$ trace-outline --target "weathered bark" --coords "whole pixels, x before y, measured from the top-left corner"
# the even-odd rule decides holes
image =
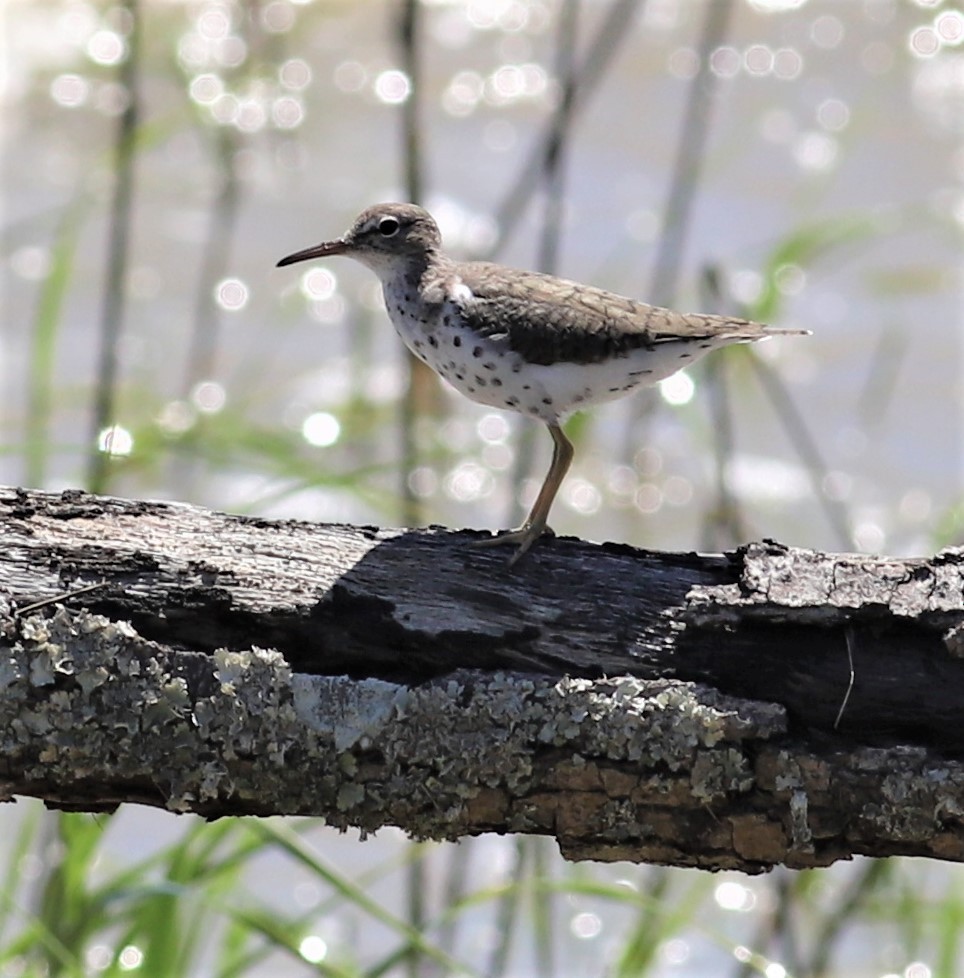
[[[421,837],[452,838],[486,831],[551,833],[569,858],[627,859],[756,871],[775,865],[816,866],[857,853],[964,859],[964,662],[959,637],[964,613],[964,552],[950,549],[927,561],[821,554],[762,542],[728,555],[664,554],[565,540],[545,541],[512,570],[500,549],[473,549],[469,532],[373,529],[226,516],[183,505],[0,489],[0,791],[37,796],[62,807],[97,810],[130,800],[208,815],[287,813],[320,814],[337,826],[398,825]]]

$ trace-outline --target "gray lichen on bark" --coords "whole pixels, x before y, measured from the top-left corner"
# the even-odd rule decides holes
[[[8,628],[0,668],[0,724],[5,794],[32,793],[69,807],[99,808],[127,799],[205,815],[286,813],[323,815],[331,825],[371,830],[392,823],[421,838],[457,838],[486,831],[543,833],[556,836],[564,853],[573,858],[629,859],[758,871],[776,863],[819,866],[864,845],[831,804],[863,777],[875,778],[882,788],[873,802],[848,815],[880,846],[889,838],[952,858],[962,858],[958,827],[964,772],[954,762],[926,770],[927,751],[858,749],[833,763],[810,755],[786,737],[786,713],[780,706],[733,698],[697,684],[623,676],[597,680],[463,672],[411,686],[370,679],[293,674],[284,658],[273,650],[218,651],[206,662],[194,655],[183,662],[124,623],[59,607],[51,617],[25,616]]]
[[[452,838],[487,830],[552,832],[583,846],[637,844],[646,834],[646,819],[630,814],[629,788],[670,804],[683,793],[709,808],[753,787],[752,762],[739,745],[785,730],[785,713],[777,706],[747,702],[671,680],[547,678],[506,674],[457,674],[414,687],[373,680],[293,674],[277,651],[216,651],[209,676],[173,669],[167,651],[140,638],[130,625],[60,607],[51,618],[28,616],[18,620],[15,640],[6,642],[0,669],[0,713],[7,794],[28,789],[70,806],[109,806],[124,797],[206,815],[274,812],[324,815],[332,824],[373,829],[392,822],[421,837]]]

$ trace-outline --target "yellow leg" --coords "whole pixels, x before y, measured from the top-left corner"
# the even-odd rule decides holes
[[[508,565],[513,566],[519,559],[546,530],[549,513],[554,500],[571,464],[574,452],[572,444],[559,426],[551,424],[547,426],[553,439],[554,447],[551,465],[533,506],[522,526],[515,530],[505,532],[493,538],[476,542],[476,546],[488,546],[519,543],[518,548],[510,560]]]

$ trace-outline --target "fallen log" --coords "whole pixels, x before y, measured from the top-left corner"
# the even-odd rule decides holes
[[[511,570],[502,551],[469,546],[480,533],[323,525],[228,516],[188,505],[0,488],[0,790],[5,798],[31,794],[63,809],[104,810],[129,800],[209,816],[274,813],[323,815],[332,825],[370,830],[392,823],[421,838],[453,838],[490,831],[553,834],[567,858],[624,859],[755,872],[775,865],[820,866],[856,853],[964,859],[964,658],[964,551],[951,549],[925,560],[817,553],[765,541],[719,555],[657,553],[564,539],[546,540]]]

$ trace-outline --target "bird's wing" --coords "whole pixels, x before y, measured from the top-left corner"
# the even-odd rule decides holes
[[[514,271],[492,263],[475,262],[457,265],[462,290],[449,284],[448,293],[459,306],[466,327],[490,338],[504,335],[510,348],[532,363],[549,364],[557,362],[594,363],[667,342],[705,340],[713,345],[728,340],[733,342],[762,338],[768,328],[748,321],[707,315],[689,315],[654,306],[601,289],[534,272]]]

